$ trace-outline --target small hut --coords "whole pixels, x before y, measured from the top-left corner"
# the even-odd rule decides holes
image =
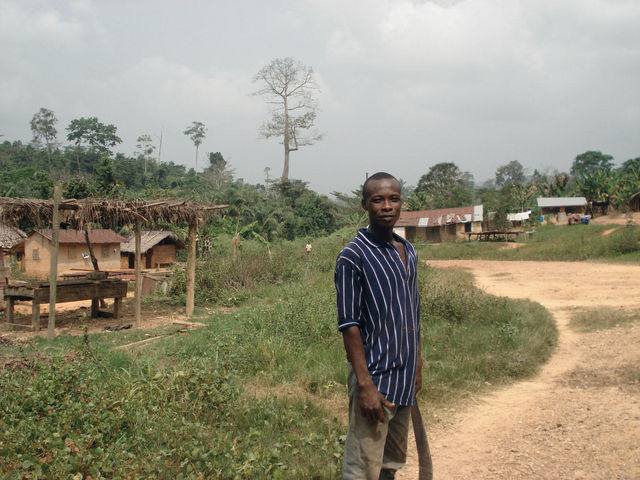
[[[0,264],[0,270],[2,265],[6,265],[10,259],[8,255],[15,246],[23,242],[27,236],[23,231],[18,228],[1,223],[0,224],[0,249],[2,257]]]
[[[141,231],[141,264],[145,269],[166,267],[174,263],[176,259],[177,250],[182,250],[186,249],[186,245],[175,233],[168,231],[153,230],[153,231]],[[135,268],[135,233],[132,232],[125,237],[125,241],[120,245],[120,267],[124,269]]]
[[[53,231],[49,229],[38,229],[30,233],[23,243],[13,248],[18,252],[21,267],[26,274],[33,277],[44,278],[49,276],[53,237]],[[57,260],[58,272],[68,272],[74,270],[92,270],[93,268],[83,230],[59,230],[59,252]],[[120,267],[120,244],[126,239],[109,229],[88,230],[89,241],[93,247],[101,269],[116,269]]]
[[[454,242],[465,238],[465,234],[473,232],[482,232],[483,208],[482,204],[477,206],[456,207],[434,210],[412,211],[402,211],[394,229],[395,233],[410,241],[420,240],[430,242]]]
[[[537,197],[537,206],[539,207],[541,216],[553,216],[553,220],[558,223],[563,223],[567,222],[567,214],[585,214],[588,205],[585,197]]]

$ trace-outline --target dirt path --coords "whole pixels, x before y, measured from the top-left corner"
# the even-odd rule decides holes
[[[573,308],[605,306],[628,309],[640,309],[640,266],[551,262],[429,261],[436,268],[457,268],[471,271],[475,276],[477,285],[489,293],[517,298],[529,298],[541,303],[553,313],[559,329],[559,347],[537,377],[475,399],[464,410],[431,429],[429,435],[434,464],[434,475],[437,480],[478,479],[640,479],[640,323],[579,335],[567,326]],[[397,474],[397,479],[417,479],[417,462],[410,437],[410,453],[406,467]]]

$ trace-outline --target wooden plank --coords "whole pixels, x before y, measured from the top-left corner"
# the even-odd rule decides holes
[[[67,285],[58,285],[57,303],[61,303],[99,298],[108,298],[125,297],[127,292],[127,283],[121,280],[114,280],[110,281],[105,281],[85,282],[81,284]],[[5,295],[6,298],[23,299],[32,299],[37,303],[49,303],[49,287],[39,287],[41,288],[27,290],[23,289],[8,289]]]
[[[32,325],[19,324],[11,322],[7,322],[6,325],[9,327],[15,327],[27,329],[31,330],[33,328]]]
[[[141,341],[135,342],[128,344],[119,346],[114,348],[114,350],[119,350],[128,348],[138,346],[152,342],[158,340],[158,339],[166,337],[166,335],[162,335],[160,336],[152,337]]]
[[[195,328],[200,327],[204,327],[207,325],[199,322],[190,322],[177,320],[172,322],[173,324],[187,326]]]

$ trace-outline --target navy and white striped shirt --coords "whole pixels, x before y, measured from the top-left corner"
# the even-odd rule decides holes
[[[406,406],[415,404],[415,378],[417,365],[418,343],[420,339],[420,304],[417,280],[417,255],[412,245],[394,233],[394,238],[404,244],[407,265],[406,270],[398,252],[391,243],[380,240],[365,229],[361,229],[356,237],[340,253],[336,261],[335,280],[337,295],[338,329],[341,331],[352,326],[358,326],[363,342],[366,362],[374,384],[387,400],[398,405]]]

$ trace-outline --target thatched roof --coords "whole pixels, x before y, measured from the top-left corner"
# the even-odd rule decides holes
[[[63,199],[60,206],[60,220],[69,224],[75,228],[81,229],[86,225],[92,223],[98,223],[105,227],[113,227],[134,224],[137,218],[147,225],[154,225],[162,221],[178,224],[189,224],[193,222],[199,223],[206,217],[227,207],[227,205],[216,205],[174,200],[162,200],[146,202],[134,200],[130,201],[89,198],[85,199]],[[22,219],[29,219],[38,226],[50,225],[53,217],[53,200],[27,199],[18,198],[0,197],[0,216],[6,223],[15,224]]]
[[[174,233],[170,231],[141,231],[141,253],[145,253],[163,240],[167,239],[176,245],[176,249],[185,249],[186,246],[182,240]],[[126,236],[126,240],[121,245],[120,253],[135,253],[135,233],[133,232]]]
[[[119,244],[127,240],[124,237],[109,229],[92,229],[88,231],[89,242],[92,244]],[[84,232],[80,230],[75,230],[61,229],[59,232],[59,244],[85,244],[86,242]],[[53,241],[53,230],[49,229],[39,229],[31,233],[30,236],[38,233],[50,241]]]
[[[22,242],[27,236],[23,231],[18,228],[7,225],[0,223],[0,249],[8,250],[12,248],[16,245]]]

